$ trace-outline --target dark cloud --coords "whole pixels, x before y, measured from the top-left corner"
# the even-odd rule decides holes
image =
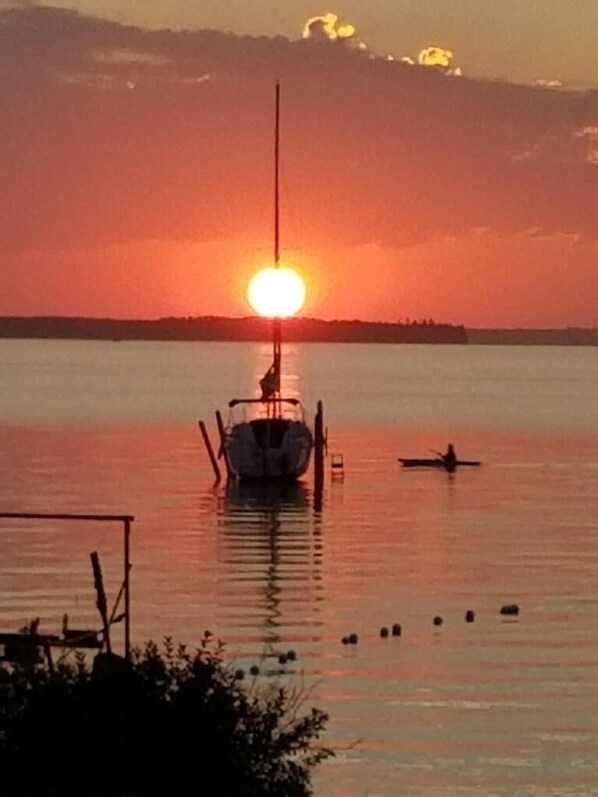
[[[596,237],[598,92],[572,93],[445,77],[442,73],[376,58],[355,48],[330,46],[325,42],[237,36],[216,31],[151,31],[84,16],[66,9],[14,6],[0,9],[0,172],[0,233],[5,251],[93,246],[147,239],[209,239],[270,234],[272,99],[275,78],[283,82],[283,181],[286,214],[296,219],[288,246],[378,244],[395,247],[441,234],[484,228],[499,234],[530,230],[538,234],[565,232],[593,241]]]

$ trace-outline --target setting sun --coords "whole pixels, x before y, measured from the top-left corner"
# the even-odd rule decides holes
[[[282,318],[294,315],[303,307],[306,297],[306,287],[303,278],[294,270],[284,267],[275,268],[270,267],[261,270],[252,277],[248,287],[247,296],[249,303],[255,312],[264,317],[278,317]]]

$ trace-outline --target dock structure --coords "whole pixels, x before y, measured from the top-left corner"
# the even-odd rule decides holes
[[[124,651],[125,659],[131,659],[131,572],[130,547],[131,525],[135,519],[133,515],[105,514],[43,513],[33,512],[0,512],[0,519],[25,520],[54,520],[94,522],[118,522],[122,524],[123,536],[123,551],[124,569],[122,585],[109,619],[106,612],[102,613],[103,587],[97,552],[91,555],[98,600],[97,604],[104,624],[104,642],[110,650],[110,642],[108,630],[110,623],[122,619],[124,623]],[[79,632],[75,635],[67,633],[62,636],[37,634],[37,624],[34,621],[28,633],[0,633],[0,644],[9,647],[25,643],[31,649],[44,648],[50,665],[51,661],[50,648],[54,646],[65,647],[73,647],[75,638],[79,637],[80,647],[98,647],[97,637],[93,639],[93,632],[87,630]],[[124,612],[117,618],[117,612],[121,597],[124,601]]]

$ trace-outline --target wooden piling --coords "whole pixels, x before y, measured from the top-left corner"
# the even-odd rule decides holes
[[[215,476],[216,483],[220,482],[222,477],[218,465],[208,434],[205,424],[201,419],[198,423],[204,442],[207,451],[210,459]]]
[[[130,542],[131,522],[129,518],[125,518],[124,523],[124,578],[123,582],[124,600],[124,637],[125,659],[129,661],[131,652],[130,623],[131,604],[130,595],[130,573],[131,569],[130,554]]]
[[[46,660],[49,672],[53,675],[55,671],[52,653],[51,650],[51,646],[49,642],[45,641],[43,645],[44,653],[45,651]]]
[[[232,472],[225,444],[225,429],[221,413],[218,409],[215,413],[220,440],[220,446],[218,456],[218,458],[223,458],[228,482],[232,478]]]
[[[90,554],[94,578],[94,583],[97,597],[96,604],[102,620],[104,639],[106,646],[107,653],[112,653],[111,646],[109,624],[107,609],[107,604],[99,558],[98,554],[95,551]]]
[[[317,404],[317,410],[314,425],[314,508],[319,512],[322,508],[324,479],[324,435],[323,412],[323,405],[321,399]]]

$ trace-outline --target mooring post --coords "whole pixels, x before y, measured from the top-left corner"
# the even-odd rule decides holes
[[[96,605],[102,620],[104,639],[107,653],[111,654],[112,650],[110,636],[110,629],[107,610],[107,603],[102,574],[98,553],[94,551],[90,555],[94,579],[94,583],[96,591]],[[125,651],[126,649],[126,639],[125,641]]]
[[[124,629],[125,641],[125,658],[128,662],[130,658],[131,645],[130,624],[130,572],[131,568],[130,555],[130,534],[131,530],[129,518],[125,518],[124,523],[124,594],[125,617],[124,619],[125,625]]]
[[[43,645],[44,650],[48,667],[50,674],[54,674],[55,671],[54,666],[50,643],[46,640]]]
[[[317,511],[321,511],[322,506],[324,479],[324,436],[323,413],[323,405],[320,399],[317,404],[317,409],[314,426],[314,436],[315,440],[314,451],[314,507]]]
[[[204,442],[207,451],[210,459],[217,483],[221,481],[221,475],[208,434],[205,424],[201,419],[198,423]]]
[[[220,440],[220,446],[218,458],[222,457],[224,460],[227,478],[227,481],[231,479],[232,472],[231,470],[225,445],[225,429],[221,413],[218,409],[215,413]]]

